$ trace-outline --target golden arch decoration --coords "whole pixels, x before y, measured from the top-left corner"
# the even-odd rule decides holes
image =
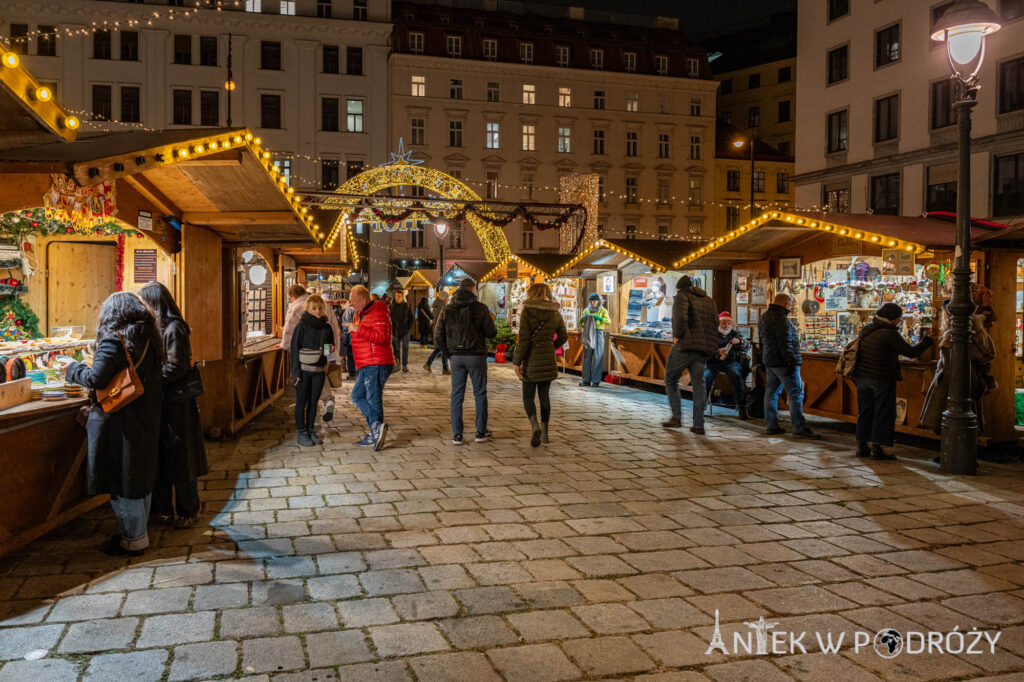
[[[351,178],[337,188],[334,193],[345,195],[370,196],[382,190],[398,186],[417,186],[446,199],[469,201],[481,201],[481,197],[461,181],[441,171],[409,162],[405,156],[399,156],[396,161],[369,169]],[[471,214],[465,217],[473,227],[482,245],[485,261],[502,262],[511,257],[510,247],[502,229]],[[331,246],[345,229],[348,249],[352,250],[353,245],[350,232],[347,228],[344,212],[336,221],[327,239],[327,247]],[[349,196],[327,200],[324,208],[355,208],[358,204],[358,197]]]

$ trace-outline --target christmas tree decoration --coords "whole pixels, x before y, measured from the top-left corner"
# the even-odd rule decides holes
[[[31,308],[16,298],[5,297],[0,299],[0,341],[10,341],[37,338],[41,336],[38,326],[39,320]]]

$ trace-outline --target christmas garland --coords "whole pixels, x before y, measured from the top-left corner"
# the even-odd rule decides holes
[[[586,208],[574,206],[551,221],[542,220],[521,205],[516,206],[511,212],[501,217],[497,217],[488,212],[479,210],[474,207],[466,207],[453,214],[442,211],[432,211],[426,208],[422,202],[414,201],[408,208],[398,212],[388,212],[373,206],[366,206],[363,210],[367,210],[380,222],[401,222],[416,214],[433,221],[442,219],[462,222],[469,214],[493,226],[503,228],[520,217],[528,224],[540,230],[557,229],[566,225],[574,213],[581,212],[586,218]],[[359,210],[349,214],[349,222],[359,222]]]
[[[22,263],[20,257],[15,259],[0,259],[0,269],[9,269],[21,268]]]
[[[16,279],[12,278],[0,279],[0,296],[21,296],[27,293],[28,289],[23,283]]]
[[[38,327],[38,318],[31,308],[16,298],[2,298],[0,302],[0,339],[7,340],[40,338],[41,334]]]
[[[47,214],[47,210],[43,208],[33,208],[4,213],[0,214],[0,235],[15,237],[20,240],[29,235],[50,236],[65,234],[104,235],[121,235],[140,234],[133,228],[127,228],[115,222],[110,222],[89,226],[74,227],[69,224]]]

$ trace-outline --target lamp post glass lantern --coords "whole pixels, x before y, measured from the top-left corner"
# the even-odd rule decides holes
[[[444,221],[438,221],[434,223],[434,229],[437,236],[439,249],[438,267],[439,271],[439,289],[443,281],[445,272],[444,267],[444,239],[448,231],[448,224]]]
[[[970,138],[972,109],[977,104],[978,76],[984,59],[986,36],[999,30],[1001,26],[995,13],[984,3],[977,0],[957,0],[939,19],[931,36],[933,40],[945,42],[953,80],[957,86],[956,110],[959,134],[955,257],[953,275],[953,291],[949,306],[951,340],[948,353],[950,379],[947,407],[942,416],[940,462],[943,471],[956,474],[975,474],[977,469],[978,420],[971,398],[971,372],[969,348],[973,313],[975,308],[971,295],[970,192]]]

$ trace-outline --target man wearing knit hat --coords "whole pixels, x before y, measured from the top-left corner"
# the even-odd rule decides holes
[[[912,346],[900,335],[898,325],[904,312],[899,305],[889,302],[879,308],[873,321],[861,329],[853,375],[857,387],[858,407],[856,431],[857,457],[870,457],[876,460],[892,460],[897,459],[882,448],[893,445],[896,414],[896,386],[901,377],[900,356],[917,358],[933,345],[933,337],[925,336],[920,343]]]
[[[693,401],[693,425],[689,431],[699,435],[704,435],[704,411],[706,403],[706,389],[704,381],[705,365],[718,352],[718,325],[715,305],[706,292],[694,285],[690,277],[685,275],[678,280],[672,315],[672,324],[674,343],[666,362],[664,380],[672,417],[661,425],[666,428],[679,428],[682,424],[682,417],[679,384],[684,369],[689,371]]]
[[[724,373],[729,380],[732,388],[734,402],[740,419],[748,419],[745,398],[745,388],[743,374],[743,361],[750,348],[750,343],[733,326],[733,318],[729,312],[724,311],[719,314],[718,338],[719,336],[718,352],[707,364],[704,376],[707,396],[710,396],[715,379],[719,373]]]

